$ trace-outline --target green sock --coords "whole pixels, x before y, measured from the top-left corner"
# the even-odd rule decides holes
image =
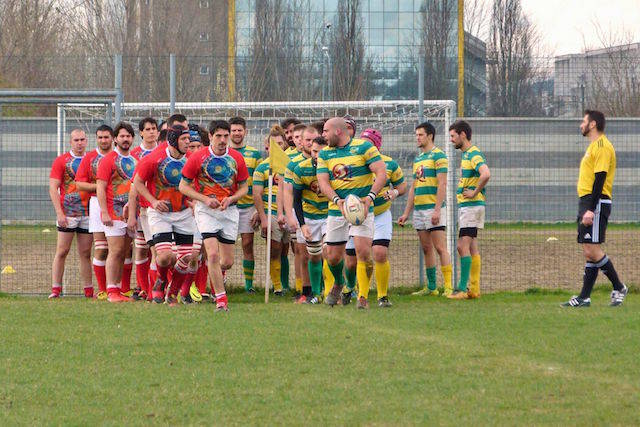
[[[458,290],[466,293],[469,279],[472,260],[471,256],[466,256],[460,258],[461,271],[459,284],[458,285]]]
[[[433,267],[428,267],[426,270],[427,279],[428,283],[428,289],[432,291],[436,290],[437,286],[436,277],[436,268],[435,266]]]
[[[280,259],[281,263],[281,282],[284,290],[285,289],[289,289],[289,262],[288,257],[286,254],[282,254]]]
[[[346,281],[347,283],[347,287],[351,290],[355,289],[356,281],[356,269],[348,269],[348,267],[345,271]]]
[[[344,260],[341,260],[338,264],[334,265],[329,264],[329,268],[335,280],[335,284],[340,286],[340,287],[344,286],[344,279],[343,272],[344,264]]]
[[[255,265],[255,261],[251,260],[243,260],[243,270],[245,281],[245,290],[249,290],[253,288],[254,269]]]
[[[309,274],[311,285],[313,295],[317,296],[322,294],[322,275],[323,277],[322,271],[323,267],[322,266],[322,261],[312,262],[314,261],[309,260],[308,263]]]

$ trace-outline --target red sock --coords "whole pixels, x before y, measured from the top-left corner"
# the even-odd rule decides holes
[[[201,294],[206,293],[206,288],[208,276],[208,267],[206,263],[201,263],[197,271],[195,278],[196,285],[198,289]]]
[[[186,274],[178,271],[174,269],[172,273],[172,278],[170,287],[169,292],[170,295],[177,295],[177,293],[181,290]]]
[[[167,281],[168,283],[168,273],[170,268],[168,266],[164,267],[160,266],[157,266],[157,274],[160,278],[160,279],[166,283]]]
[[[223,292],[219,294],[215,294],[216,300],[216,306],[219,307],[223,307],[228,305],[228,301],[227,297],[226,292]]]
[[[121,292],[124,293],[128,292],[130,289],[132,269],[133,268],[131,259],[127,258],[124,262],[122,277],[121,286]]]
[[[186,297],[189,293],[191,285],[196,274],[192,273],[186,273],[183,280],[182,285],[180,290],[181,296]]]
[[[93,261],[93,268],[97,283],[98,283],[98,288],[99,292],[107,292],[106,276],[105,261],[101,261],[94,258]]]
[[[136,279],[137,283],[141,290],[146,293],[150,293],[149,286],[149,269],[150,263],[148,258],[140,261],[136,260]]]
[[[94,294],[94,288],[91,284],[90,286],[85,286],[84,289],[84,294],[86,298],[93,298]]]

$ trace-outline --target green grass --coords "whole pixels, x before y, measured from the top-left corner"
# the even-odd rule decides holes
[[[569,295],[535,292],[528,294],[492,294],[475,301],[451,302],[441,298],[393,297],[393,309],[358,312],[354,307],[296,306],[287,299],[265,306],[259,296],[232,295],[230,314],[214,313],[211,305],[172,308],[141,303],[114,306],[107,303],[70,298],[51,302],[38,298],[0,297],[0,424],[116,425],[167,424],[498,424],[640,424],[640,364],[636,361],[640,332],[640,299],[632,294],[621,309],[608,308],[608,293],[597,291],[591,309],[562,309],[557,305]]]

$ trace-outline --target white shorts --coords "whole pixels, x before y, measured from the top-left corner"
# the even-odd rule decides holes
[[[326,219],[309,219],[305,218],[305,223],[309,228],[311,232],[312,238],[311,242],[321,242],[326,232],[326,226],[327,222]],[[300,229],[296,230],[296,239],[297,243],[304,244],[308,243],[305,238],[304,238]]]
[[[138,219],[138,232],[142,233],[146,242],[151,242],[153,239],[153,234],[149,223],[147,210],[153,208],[148,208],[140,207],[140,213]]]
[[[104,226],[104,233],[106,237],[122,237],[126,235],[133,239],[135,237],[135,233],[132,233],[128,230],[126,222],[119,220],[113,220],[113,226]]]
[[[159,212],[152,208],[148,208],[147,211],[148,222],[153,236],[163,233],[174,233],[191,236],[195,233],[196,227],[194,218],[191,209],[186,209],[176,212]]]
[[[204,238],[208,238],[215,234],[221,243],[230,244],[235,243],[238,234],[239,214],[239,209],[235,206],[229,206],[226,210],[222,211],[218,209],[212,209],[201,202],[197,200],[195,208],[195,219],[198,229]]]
[[[381,214],[374,216],[374,232],[373,241],[386,241],[390,242],[392,239],[393,224],[392,221],[392,215],[390,209]],[[355,249],[355,245],[352,237],[350,237],[346,245],[345,249]]]
[[[96,196],[92,196],[89,201],[89,223],[88,228],[89,232],[93,233],[100,232],[104,232],[104,225],[101,219],[101,212],[97,197]]]
[[[251,233],[252,234],[256,231],[251,225],[251,220],[255,214],[256,210],[255,206],[250,206],[252,207],[242,209],[238,209],[239,213],[238,229],[238,233],[243,234]]]
[[[485,206],[474,206],[460,207],[458,210],[458,218],[459,228],[475,228],[482,229],[484,228],[485,214]]]
[[[278,223],[276,215],[272,215],[271,220],[271,240],[278,242],[285,243],[289,243],[291,240],[291,236],[287,226],[285,226],[285,230],[281,229]],[[264,238],[266,238],[266,235],[260,235]]]
[[[446,218],[447,212],[446,207],[442,207],[440,213],[440,220],[435,226],[432,222],[432,216],[434,212],[434,209],[418,210],[414,210],[413,217],[413,225],[415,230],[420,231],[428,231],[435,228],[442,227],[446,227]]]
[[[372,239],[374,235],[374,216],[372,212],[369,212],[363,224],[356,226],[351,224],[342,216],[328,216],[326,229],[325,242],[330,244],[333,243],[346,243],[349,239],[350,236],[366,237]]]
[[[65,232],[72,232],[89,233],[89,216],[71,217],[66,217],[67,222],[67,226],[63,228],[56,222],[57,227],[58,231]]]

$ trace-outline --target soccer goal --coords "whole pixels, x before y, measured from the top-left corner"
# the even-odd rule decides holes
[[[383,138],[382,152],[396,160],[403,170],[409,186],[412,182],[412,163],[418,151],[415,141],[414,130],[417,123],[428,120],[436,127],[436,145],[446,152],[450,163],[446,202],[449,207],[448,212],[447,244],[455,264],[455,225],[456,221],[455,200],[456,176],[454,148],[448,142],[448,128],[454,117],[455,102],[446,101],[423,101],[422,112],[418,101],[360,101],[338,102],[270,102],[248,103],[176,103],[174,112],[184,114],[191,122],[206,126],[213,119],[228,119],[235,116],[241,116],[247,121],[248,133],[246,139],[247,143],[263,151],[263,139],[272,125],[288,117],[294,117],[308,123],[336,116],[350,115],[357,123],[357,135],[366,128],[375,128],[381,131]],[[394,227],[394,237],[390,248],[391,258],[391,284],[397,286],[414,286],[423,280],[423,261],[416,234],[412,227]],[[104,122],[106,106],[91,104],[59,104],[62,111],[58,116],[59,120],[58,127],[69,132],[72,128],[79,127],[87,130],[92,148],[94,129]],[[135,124],[144,117],[149,116],[159,119],[170,116],[170,103],[122,103],[121,119]],[[392,209],[394,222],[402,213],[407,200],[405,195],[393,202]],[[233,268],[230,274],[231,284],[242,284],[242,268]],[[256,259],[262,259],[258,255],[263,249],[261,240],[256,238]],[[242,253],[237,244],[236,264],[241,265]],[[256,277],[260,277],[260,266],[256,265]],[[65,142],[59,140],[59,147]]]

